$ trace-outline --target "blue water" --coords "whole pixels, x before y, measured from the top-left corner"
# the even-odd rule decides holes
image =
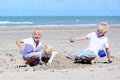
[[[120,22],[120,16],[3,16],[5,17],[0,17],[0,27],[4,27],[17,26],[41,26],[48,25],[52,26],[59,25],[95,25],[100,23],[101,22],[107,22],[109,24],[118,24],[119,26]]]

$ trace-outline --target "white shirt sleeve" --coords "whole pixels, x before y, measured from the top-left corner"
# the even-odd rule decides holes
[[[90,39],[92,35],[93,36],[95,33],[96,32],[92,32],[88,34],[87,33],[87,38]]]
[[[25,44],[31,42],[32,38],[25,38],[27,39],[23,39],[24,43]]]
[[[52,55],[51,55],[49,60],[48,63],[51,64],[54,57],[58,52],[52,52]]]
[[[105,46],[104,44],[105,48],[109,48],[108,40],[107,36],[105,39],[105,44],[104,42]]]

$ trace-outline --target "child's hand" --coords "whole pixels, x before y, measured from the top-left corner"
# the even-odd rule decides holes
[[[69,37],[71,38],[69,40],[72,44],[74,42],[74,38]]]
[[[47,66],[43,63],[42,66],[43,67]]]
[[[20,54],[22,54],[23,50],[24,49],[20,48]]]
[[[41,67],[45,67],[47,65],[41,60],[40,59],[39,64],[43,66]]]
[[[107,60],[109,61],[107,62],[112,63],[113,61],[113,59],[111,58]]]

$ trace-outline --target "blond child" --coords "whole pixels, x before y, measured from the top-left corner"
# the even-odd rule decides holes
[[[25,65],[28,66],[34,66],[34,64],[33,64],[35,61],[39,61],[40,56],[40,52],[42,48],[42,44],[40,40],[42,35],[41,29],[39,28],[35,28],[32,34],[32,37],[24,39],[17,40],[16,43],[20,49],[20,53],[21,53],[23,58],[26,62]],[[21,45],[24,44],[24,47]]]
[[[74,54],[73,55],[75,58],[75,60],[79,60],[93,64],[94,63],[94,59],[98,56],[98,51],[104,48],[107,54],[108,59],[108,63],[109,61],[111,64],[112,60],[110,56],[110,52],[109,48],[108,39],[105,35],[108,30],[108,26],[107,23],[101,23],[98,27],[96,32],[92,32],[84,36],[77,37],[75,38],[71,38],[70,41],[71,42],[83,40],[87,39],[88,41],[89,39],[89,44],[87,48],[85,50],[78,52],[77,52]]]
[[[44,65],[46,64],[51,64],[54,57],[54,56],[58,53],[53,51],[53,47],[50,45],[46,45],[42,48],[44,49],[41,51],[41,61],[42,65],[46,66]]]

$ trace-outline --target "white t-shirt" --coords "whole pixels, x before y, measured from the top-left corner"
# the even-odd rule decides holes
[[[51,55],[47,56],[49,57],[48,63],[51,63],[54,57],[57,53],[57,52],[52,51]],[[46,57],[44,50],[41,51],[41,56],[39,57],[43,58],[41,57]]]
[[[33,38],[26,38],[28,39],[23,39],[24,43],[24,49],[22,55],[22,56],[26,56],[24,55],[28,54],[32,52],[36,52],[41,51],[42,47],[42,44],[39,40],[39,43],[37,47],[36,46],[35,42],[34,42]]]
[[[92,32],[87,35],[89,42],[89,47],[88,45],[87,50],[91,50],[92,51],[97,55],[98,55],[98,52],[100,49],[107,48],[109,47],[108,42],[108,38],[104,36],[100,37],[98,37],[97,32]]]

